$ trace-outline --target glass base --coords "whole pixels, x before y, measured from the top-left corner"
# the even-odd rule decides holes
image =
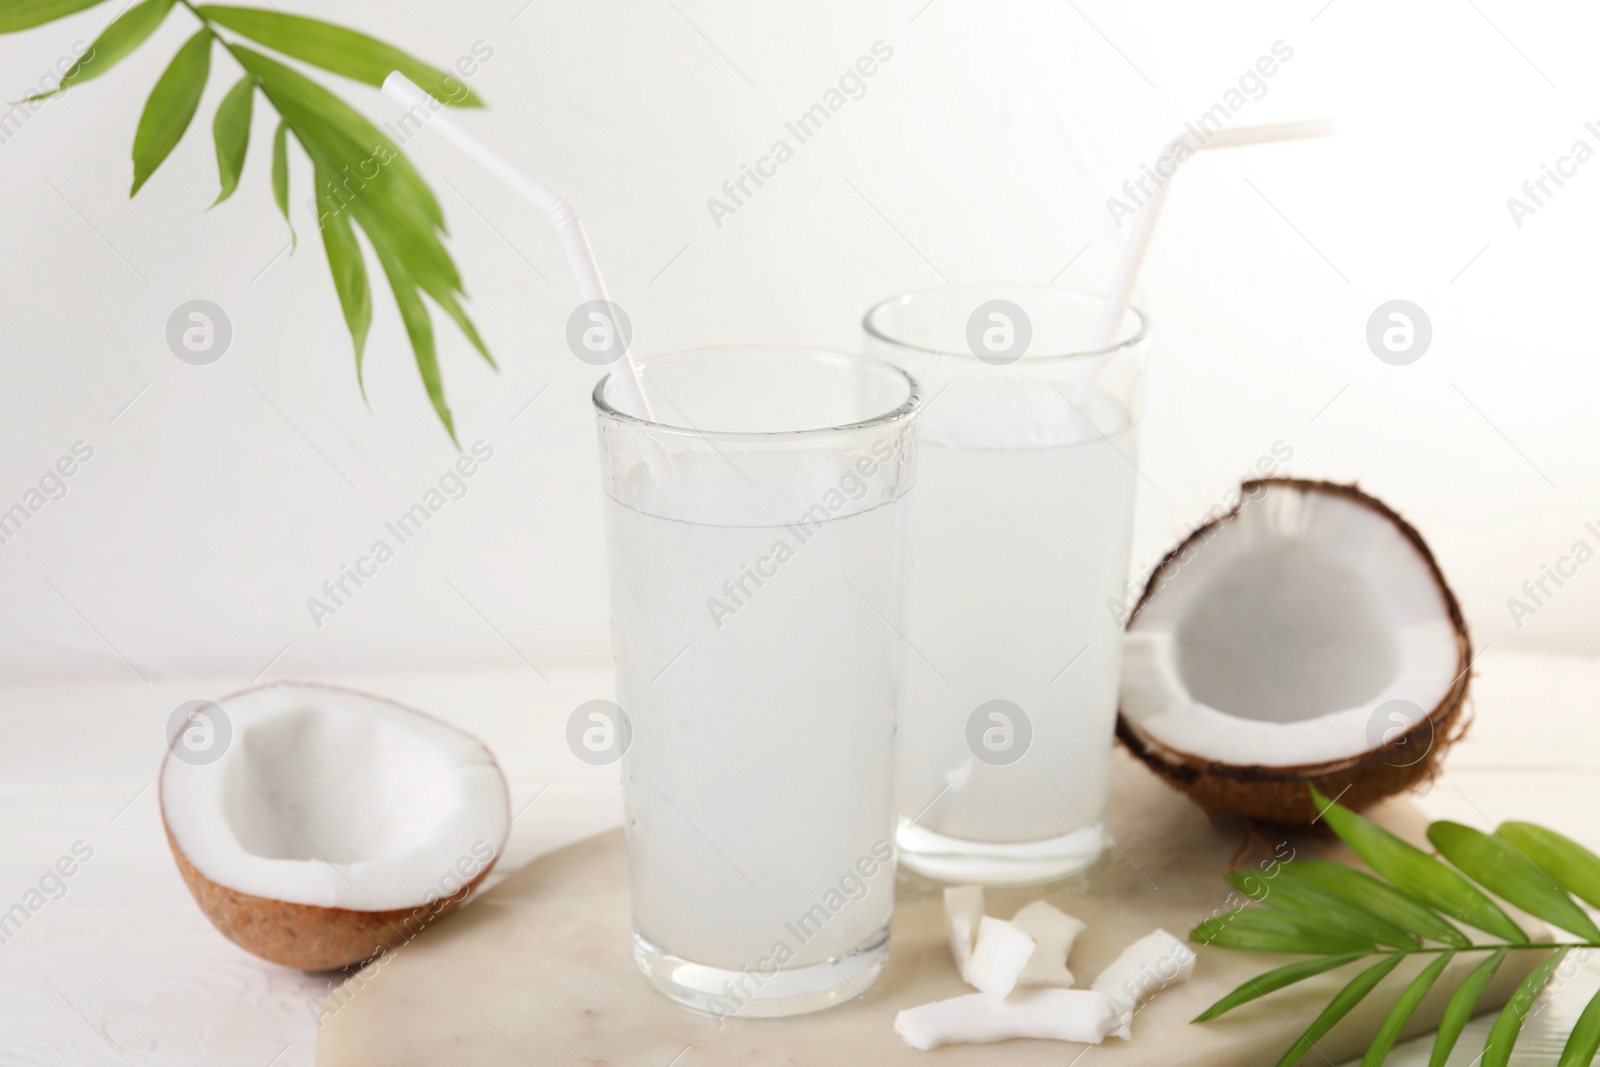
[[[881,975],[889,954],[889,929],[887,925],[849,953],[807,966],[779,969],[769,974],[756,969],[732,970],[696,963],[673,955],[634,932],[634,958],[645,978],[660,992],[680,1005],[713,1016],[719,1024],[727,1017],[768,1018],[811,1013],[850,1000],[868,989]]]
[[[899,864],[933,879],[952,884],[974,884],[995,887],[1019,887],[1047,884],[1081,872],[1093,865],[1102,855],[1107,840],[1102,822],[1058,837],[1024,842],[996,843],[961,839],[926,829],[902,817],[896,833]]]

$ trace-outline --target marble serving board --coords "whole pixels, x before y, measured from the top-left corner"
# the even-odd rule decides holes
[[[903,1044],[891,1025],[898,1010],[970,991],[955,974],[946,944],[939,885],[903,870],[898,877],[890,962],[883,976],[863,997],[819,1013],[780,1020],[712,1019],[675,1007],[646,984],[632,963],[626,859],[621,831],[611,831],[549,854],[516,873],[463,910],[352,978],[324,1003],[316,1059],[324,1067],[463,1064],[699,1067],[717,1065],[844,1064],[1018,1067],[1075,1064],[1087,1046],[1028,1040],[918,1052]],[[1086,874],[1045,888],[989,891],[988,913],[1003,917],[1041,896],[1089,924],[1072,952],[1070,966],[1085,985],[1128,944],[1158,926],[1184,937],[1195,922],[1231,906],[1223,872],[1295,855],[1341,857],[1337,840],[1314,833],[1285,835],[1209,818],[1119,751],[1115,757],[1107,855]],[[1349,967],[1284,990],[1211,1023],[1194,1025],[1188,1020],[1246,979],[1291,959],[1202,948],[1192,981],[1158,995],[1136,1018],[1131,1042],[1113,1038],[1084,1055],[1086,1067],[1265,1067],[1274,1063],[1353,972]],[[1339,1063],[1361,1053],[1400,989],[1424,963],[1407,961],[1310,1052],[1305,1063]],[[1435,1028],[1448,995],[1477,957],[1456,959],[1412,1018],[1407,1037]],[[1541,955],[1532,951],[1512,954],[1480,1004],[1481,1011],[1500,1006]],[[1370,814],[1395,832],[1420,843],[1426,820],[1404,800],[1388,802]]]

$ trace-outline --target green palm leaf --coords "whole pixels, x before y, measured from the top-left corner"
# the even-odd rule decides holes
[[[404,266],[376,246],[375,250],[387,276],[409,338],[413,347],[418,368],[434,410],[447,429],[453,443],[457,444],[452,415],[445,400],[442,382],[436,358],[431,320],[412,280],[406,275]]]
[[[491,367],[496,363],[462,303],[465,295],[459,270],[444,245],[444,214],[433,192],[389,136],[330,91],[286,64],[218,34],[228,30],[284,55],[336,73],[350,80],[376,86],[397,70],[448,105],[482,107],[482,101],[449,73],[365,34],[317,19],[260,8],[194,4],[183,0],[129,0],[134,5],[118,14],[96,39],[91,50],[68,70],[54,92],[98,78],[148,40],[178,5],[203,23],[171,60],[146,100],[133,141],[134,176],[130,195],[136,195],[182,139],[193,120],[210,74],[210,45],[218,39],[246,73],[223,97],[212,123],[220,189],[214,207],[236,192],[246,161],[257,86],[278,116],[271,161],[271,195],[290,229],[291,249],[298,244],[289,206],[288,140],[291,133],[311,160],[316,179],[315,200],[336,294],[355,349],[358,386],[364,391],[364,352],[372,315],[371,285],[356,228],[365,233],[391,284],[429,399],[454,442],[456,430],[444,394],[426,295],[448,315]],[[101,0],[0,0],[0,34],[22,30],[85,10]]]
[[[1329,800],[1312,788],[1313,799],[1332,829],[1362,860],[1399,889],[1439,911],[1477,928],[1517,943],[1526,943],[1527,937],[1501,908],[1464,878],[1438,860],[1373,823]]]
[[[1600,1048],[1600,992],[1597,992],[1591,999],[1576,1024],[1561,1054],[1557,1067],[1589,1067]]]
[[[1458,823],[1440,820],[1428,828],[1428,838],[1452,864],[1480,885],[1527,912],[1572,933],[1593,941],[1600,941],[1600,929],[1552,879],[1504,837],[1490,835]]]
[[[1363,971],[1340,991],[1278,1062],[1277,1067],[1291,1067],[1323,1036],[1378,985],[1405,957],[1401,954],[1393,954]]]
[[[482,107],[482,101],[454,77],[367,35],[317,19],[270,10],[204,4],[198,9],[201,16],[271,49],[361,83],[380,87],[389,73],[397,70],[442,102],[457,106]]]
[[[1296,962],[1276,969],[1250,979],[1209,1007],[1192,1021],[1196,1023],[1208,1021],[1268,994],[1363,958],[1364,953],[1350,953]]]
[[[1337,927],[1340,932],[1366,941],[1397,948],[1415,948],[1419,942],[1409,932],[1342,896],[1308,881],[1280,878],[1269,881],[1258,878],[1254,872],[1236,870],[1225,875],[1226,880],[1241,892],[1270,907],[1292,910],[1306,914],[1316,922]],[[1293,867],[1293,863],[1278,865],[1279,874]],[[1258,887],[1260,896],[1253,894]]]
[[[21,31],[71,15],[97,5],[104,0],[9,0],[0,6],[0,34]]]
[[[1236,950],[1301,954],[1317,954],[1368,953],[1377,947],[1371,942],[1328,928],[1305,916],[1271,909],[1247,908],[1203,920],[1191,931],[1191,938],[1198,943]]]
[[[483,357],[493,364],[487,348],[457,299],[462,290],[460,276],[441,240],[443,217],[436,200],[396,146],[375,127],[327,91],[291,69],[246,48],[234,45],[232,50],[261,81],[262,89],[311,157],[318,176],[319,214],[348,215],[366,234],[395,294],[430,401],[454,441],[453,421],[446,403],[435,350],[435,337],[421,293],[426,293],[452,318]],[[360,318],[350,292],[341,289],[340,296],[353,337]]]
[[[1482,1067],[1506,1067],[1529,1009],[1566,954],[1566,948],[1552,953],[1527,976],[1510,998],[1496,1020],[1487,1039],[1481,1062]]]
[[[263,90],[309,152],[314,138],[330,157],[332,178],[363,198],[382,200],[398,209],[418,214],[429,225],[443,230],[443,213],[429,188],[393,142],[376,127],[331,92],[292,69],[260,53],[240,45],[230,45],[230,51],[246,69],[261,79]]]
[[[1308,881],[1362,906],[1413,934],[1433,941],[1464,947],[1471,945],[1470,939],[1427,907],[1388,884],[1353,868],[1329,860],[1296,860],[1279,866],[1278,881]]]
[[[289,213],[288,190],[289,177],[287,155],[287,142],[288,126],[281,119],[274,135],[272,164],[271,169],[274,200],[289,227],[291,235],[291,252],[297,245],[297,239]]]
[[[161,76],[146,103],[137,128],[133,147],[134,179],[130,196],[134,196],[180,141],[195,114],[209,74],[212,36],[210,29],[202,29],[184,44]]]
[[[1361,1067],[1379,1067],[1392,1049],[1404,1027],[1422,1000],[1454,957],[1454,951],[1441,954],[1413,979],[1381,1024],[1361,1062]]]
[[[491,366],[498,368],[486,346],[456,297],[459,285],[452,285],[450,278],[435,270],[430,269],[427,260],[420,260],[411,253],[417,251],[405,241],[405,237],[388,225],[388,220],[382,216],[369,216],[362,217],[362,226],[376,246],[381,243],[391,255],[406,265],[421,289],[446,311],[479,353]]]
[[[26,97],[27,102],[43,99],[104,74],[149,38],[164,20],[172,8],[174,0],[144,0],[114,19],[94,41],[87,53],[68,69],[55,90]]]
[[[1471,1017],[1475,1007],[1497,970],[1508,954],[1509,949],[1501,948],[1493,953],[1475,968],[1461,984],[1448,1002],[1440,1022],[1429,1062],[1429,1067],[1444,1067],[1462,1031]]]
[[[224,201],[236,190],[247,154],[256,79],[248,74],[231,88],[219,106],[213,122],[213,136],[216,152],[221,190],[213,206]]]
[[[364,398],[363,358],[365,341],[370,327],[372,311],[370,293],[363,256],[348,216],[326,191],[332,182],[319,172],[317,177],[319,222],[330,267],[343,314],[354,344],[358,384]]]
[[[1520,853],[1529,859],[1567,891],[1590,905],[1600,908],[1600,856],[1555,831],[1524,822],[1505,822],[1495,832],[1514,845]]]

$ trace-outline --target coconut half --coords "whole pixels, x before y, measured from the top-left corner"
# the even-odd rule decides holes
[[[220,754],[197,757],[175,736],[161,767],[159,796],[167,835],[180,872],[204,914],[230,940],[264,959],[302,969],[336,968],[365,960],[411,939],[430,922],[457,907],[489,871],[505,847],[510,825],[508,788],[498,765],[483,743],[435,718],[377,697],[322,685],[278,683],[242,692],[219,701],[223,723],[205,722],[209,738],[222,738]]]
[[[1463,730],[1472,645],[1458,604],[1420,534],[1389,507],[1352,486],[1277,478],[1245,482],[1235,510],[1195,531],[1157,566],[1130,618],[1125,639],[1118,735],[1135,755],[1204,808],[1279,825],[1307,825],[1318,815],[1305,788],[1307,782],[1357,809],[1430,778],[1439,755]]]

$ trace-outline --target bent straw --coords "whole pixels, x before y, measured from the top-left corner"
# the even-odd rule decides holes
[[[397,70],[386,76],[382,91],[414,113],[420,107],[423,124],[431,124],[448,142],[546,213],[554,224],[583,302],[611,301],[579,217],[569,201],[549,183],[528,174],[444,115],[444,107]],[[637,368],[617,323],[623,348],[620,362],[624,373],[611,375],[623,394],[624,405],[647,419],[653,419]]]
[[[1146,204],[1117,269],[1096,336],[1095,350],[1110,348],[1114,343],[1131,298],[1131,294],[1167,193],[1175,177],[1174,172]],[[1203,142],[1186,131],[1168,143],[1162,155],[1167,155],[1182,145],[1194,152],[1218,148],[1227,148],[1328,135],[1333,132],[1333,122],[1327,118],[1292,122],[1266,124],[1220,129]]]

